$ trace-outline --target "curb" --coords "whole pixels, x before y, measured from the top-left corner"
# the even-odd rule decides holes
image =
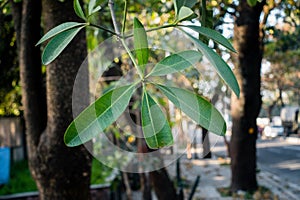
[[[285,183],[283,184],[281,179],[276,175],[272,173],[268,172],[265,171],[258,174],[258,178],[261,183],[261,185],[263,185],[269,188],[273,193],[273,194],[277,195],[280,199],[285,200],[298,200],[299,198],[299,196],[295,194],[298,193],[299,193],[299,189],[292,184],[288,183]]]
[[[286,137],[285,140],[286,141],[290,143],[296,144],[300,144],[300,138],[298,137]]]

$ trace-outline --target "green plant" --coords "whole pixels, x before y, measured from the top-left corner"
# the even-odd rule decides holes
[[[36,183],[35,182],[30,173],[28,166],[28,162],[25,160],[23,161],[17,162],[12,164],[11,169],[11,174],[9,183],[4,185],[0,188],[0,195],[5,195],[26,192],[37,191]],[[92,162],[91,184],[91,185],[96,184],[100,184],[111,183],[109,182],[113,180],[107,180],[107,178],[111,176],[113,169],[106,166],[94,158]]]
[[[0,195],[12,194],[17,193],[33,191],[36,191],[37,189],[36,185],[32,177],[31,176],[28,166],[27,161],[23,161],[17,162],[12,164],[11,169],[11,174],[9,183],[0,188]]]
[[[184,89],[162,85],[151,81],[150,77],[166,75],[182,71],[193,65],[201,59],[202,55],[206,56],[221,77],[237,96],[239,96],[239,87],[236,79],[230,68],[220,56],[203,42],[193,36],[182,28],[187,28],[200,34],[207,39],[211,39],[227,48],[228,50],[236,52],[227,39],[217,32],[206,27],[191,25],[183,25],[182,22],[190,20],[196,16],[191,8],[196,4],[196,0],[185,2],[178,0],[174,0],[174,4],[176,17],[172,23],[149,29],[145,29],[142,23],[135,17],[133,27],[133,34],[125,34],[125,30],[128,2],[125,0],[124,9],[123,22],[121,32],[119,30],[113,8],[113,2],[110,0],[108,4],[110,8],[112,19],[114,26],[114,31],[92,23],[90,17],[97,12],[101,11],[101,7],[96,4],[96,0],[91,0],[88,5],[88,11],[84,12],[78,0],[74,0],[74,9],[76,13],[86,23],[72,22],[66,22],[52,29],[41,38],[37,45],[51,39],[46,46],[42,55],[42,61],[46,65],[53,61],[64,49],[76,35],[79,31],[88,26],[104,30],[117,37],[121,42],[132,62],[140,78],[132,83],[124,86],[114,88],[106,93],[85,109],[70,125],[66,131],[64,139],[67,146],[76,146],[84,143],[90,140],[104,130],[115,121],[124,111],[128,105],[131,98],[136,91],[138,86],[142,87],[141,113],[142,127],[146,142],[149,147],[155,149],[173,144],[173,139],[169,123],[159,105],[149,92],[149,86],[154,87],[167,97],[173,104],[198,124],[212,132],[219,135],[224,135],[226,131],[226,124],[222,116],[216,108],[208,101],[204,98],[190,91]],[[170,27],[176,27],[186,35],[195,45],[199,51],[189,50],[178,52],[166,57],[156,64],[148,74],[146,68],[148,63],[150,50],[148,45],[147,32],[155,31]],[[133,37],[134,45],[134,52],[131,51],[125,39],[130,37]]]
[[[94,184],[102,184],[107,183],[108,180],[107,179],[112,173],[113,169],[106,166],[97,160],[95,159],[93,159],[92,164],[91,182],[92,186]]]

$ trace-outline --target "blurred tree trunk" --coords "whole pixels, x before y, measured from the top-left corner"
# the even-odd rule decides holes
[[[43,88],[41,68],[40,49],[34,46],[41,37],[41,5],[43,5],[43,18],[46,31],[63,22],[68,21],[78,20],[75,16],[73,10],[73,0],[67,0],[63,2],[57,1],[42,1],[27,0],[22,2],[22,9],[21,20],[17,13],[18,8],[13,9],[14,19],[21,21],[21,28],[15,25],[20,46],[19,49],[20,71],[22,90],[22,101],[24,108],[24,112],[29,160],[29,165],[33,176],[37,184],[41,200],[77,200],[89,199],[90,169],[91,163],[91,159],[87,151],[84,147],[70,148],[66,147],[63,141],[63,135],[68,125],[72,120],[72,93],[75,77],[78,69],[86,54],[85,34],[82,32],[61,55],[58,59],[51,64],[47,66],[47,79],[46,83],[47,91],[47,107],[46,104],[46,96]],[[82,92],[82,100],[88,105],[88,83],[87,81]],[[13,6],[21,6],[16,4],[11,0]]]
[[[213,157],[212,156],[210,148],[209,133],[207,129],[203,128],[202,129],[202,141],[203,149],[203,153],[202,157],[205,159],[209,159]]]
[[[20,76],[22,88],[22,102],[24,109],[24,117],[26,121],[25,124],[27,136],[27,146],[29,153],[29,164],[31,168],[35,165],[34,159],[35,159],[37,152],[36,152],[39,141],[39,136],[44,130],[46,126],[46,99],[42,84],[42,80],[40,52],[39,48],[35,48],[35,44],[40,37],[41,9],[41,1],[35,2],[31,0],[20,2],[15,2],[11,0],[12,11],[17,40],[20,69]]]
[[[140,173],[140,180],[141,188],[143,195],[143,199],[146,200],[152,199],[151,192],[151,188],[151,184],[153,188],[156,195],[159,200],[170,200],[168,199],[176,200],[178,199],[174,185],[173,181],[169,178],[168,172],[166,168],[162,168],[157,170],[146,173],[147,172]],[[143,135],[141,127],[141,116],[139,110],[135,110],[131,116],[134,122],[135,122],[137,126],[131,126],[132,132],[138,133],[139,137],[137,142],[138,148],[138,153],[144,154],[146,154],[155,150],[149,148],[146,143],[145,138],[144,140]],[[141,90],[137,93],[140,94],[131,100],[133,101],[138,101],[138,100],[141,96],[142,91]],[[160,158],[159,162],[163,162],[164,161]]]
[[[145,174],[141,174],[143,183],[141,183],[143,186],[142,191],[143,189],[143,199],[151,199],[150,183],[146,181],[151,181],[153,189],[154,189],[156,195],[159,200],[167,200],[171,199],[173,200],[177,200],[178,198],[175,187],[173,182],[170,178],[168,174],[168,172],[166,168],[162,168],[157,170],[149,172],[149,176],[148,176],[144,173]],[[150,149],[149,149],[144,138],[141,139],[139,139],[140,143],[138,151],[140,153],[148,153],[154,150]],[[140,121],[140,116],[138,113],[138,117]],[[160,160],[161,163],[164,160]],[[142,133],[141,131],[140,134]]]
[[[234,45],[238,53],[233,57],[235,66],[234,71],[241,89],[240,97],[239,99],[234,95],[232,95],[232,100],[231,109],[233,126],[230,144],[231,166],[232,174],[231,187],[232,191],[243,190],[251,191],[257,189],[256,170],[256,148],[257,130],[256,119],[259,113],[261,106],[260,83],[260,71],[262,59],[262,43],[260,31],[259,21],[264,2],[260,3],[253,7],[248,6],[247,0],[241,0],[237,9],[238,14],[235,21],[234,32]]]
[[[153,184],[153,187],[157,197],[160,200],[175,200],[178,198],[176,192],[176,190],[173,183],[170,179],[167,171],[166,168],[163,168],[158,170],[150,172],[150,178]]]

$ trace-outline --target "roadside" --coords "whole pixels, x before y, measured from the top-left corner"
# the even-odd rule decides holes
[[[213,158],[204,160],[202,159],[198,159],[188,160],[184,154],[183,155],[180,160],[181,177],[190,187],[195,181],[197,176],[200,175],[200,181],[193,197],[194,200],[202,200],[206,199],[225,200],[234,199],[231,197],[222,197],[220,193],[217,189],[222,188],[229,187],[231,178],[230,159],[226,157],[226,149],[224,142],[219,140],[212,149],[213,154]],[[298,137],[289,137],[285,138],[281,138],[269,139],[263,140],[259,138],[257,144],[258,152],[267,152],[271,154],[266,154],[269,158],[261,157],[266,155],[264,154],[260,154],[259,158],[262,159],[269,160],[268,159],[277,161],[274,157],[278,157],[278,164],[283,169],[285,167],[289,168],[293,167],[293,173],[290,171],[285,172],[297,179],[300,178],[300,173],[298,169],[300,165],[297,155],[300,149],[300,141]],[[259,186],[263,186],[269,189],[273,194],[267,194],[263,197],[256,193],[256,199],[269,199],[296,200],[300,199],[300,188],[296,181],[289,181],[295,179],[290,179],[280,173],[275,173],[270,168],[273,164],[268,162],[266,166],[262,163],[258,162],[259,171],[257,175],[257,179]],[[174,163],[167,167],[169,173],[172,178],[176,178],[176,163]],[[201,147],[193,151],[200,155],[201,155]],[[185,200],[190,193],[190,190],[185,190]],[[290,157],[285,157],[286,152],[291,150]],[[290,166],[283,166],[282,163],[284,163]],[[291,160],[295,162],[293,164]]]
[[[300,136],[296,135],[294,135],[284,138],[285,137],[280,138],[290,143],[295,144],[300,144]]]
[[[230,159],[217,158],[202,160],[189,160],[184,157],[182,157],[180,161],[181,175],[184,181],[189,185],[193,185],[195,180],[198,175],[200,176],[200,181],[196,189],[195,193],[193,197],[194,200],[206,200],[204,199],[213,200],[230,200],[235,198],[229,197],[222,197],[217,188],[224,188],[229,187],[230,183],[231,176],[230,165],[229,166]],[[298,186],[287,182],[282,182],[279,177],[269,172],[265,171],[260,171],[257,176],[258,184],[267,188],[270,189],[273,194],[266,194],[263,198],[259,193],[255,194],[256,199],[269,199],[292,200],[298,200],[300,191]],[[172,178],[176,178],[176,165],[175,163],[167,167],[169,173]],[[185,193],[186,200],[191,191],[186,189]],[[243,191],[238,193],[243,194]]]

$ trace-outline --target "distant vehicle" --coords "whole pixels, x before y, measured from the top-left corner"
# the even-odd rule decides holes
[[[273,125],[269,126],[269,125],[265,127],[263,131],[263,135],[268,138],[274,138],[279,136],[283,136],[284,134],[284,128],[283,126]]]
[[[286,106],[281,109],[281,113],[280,116],[282,121],[282,125],[284,128],[284,132],[285,136],[289,136],[289,134],[293,134],[291,133],[297,134],[299,130],[300,119],[299,114],[299,106]]]

